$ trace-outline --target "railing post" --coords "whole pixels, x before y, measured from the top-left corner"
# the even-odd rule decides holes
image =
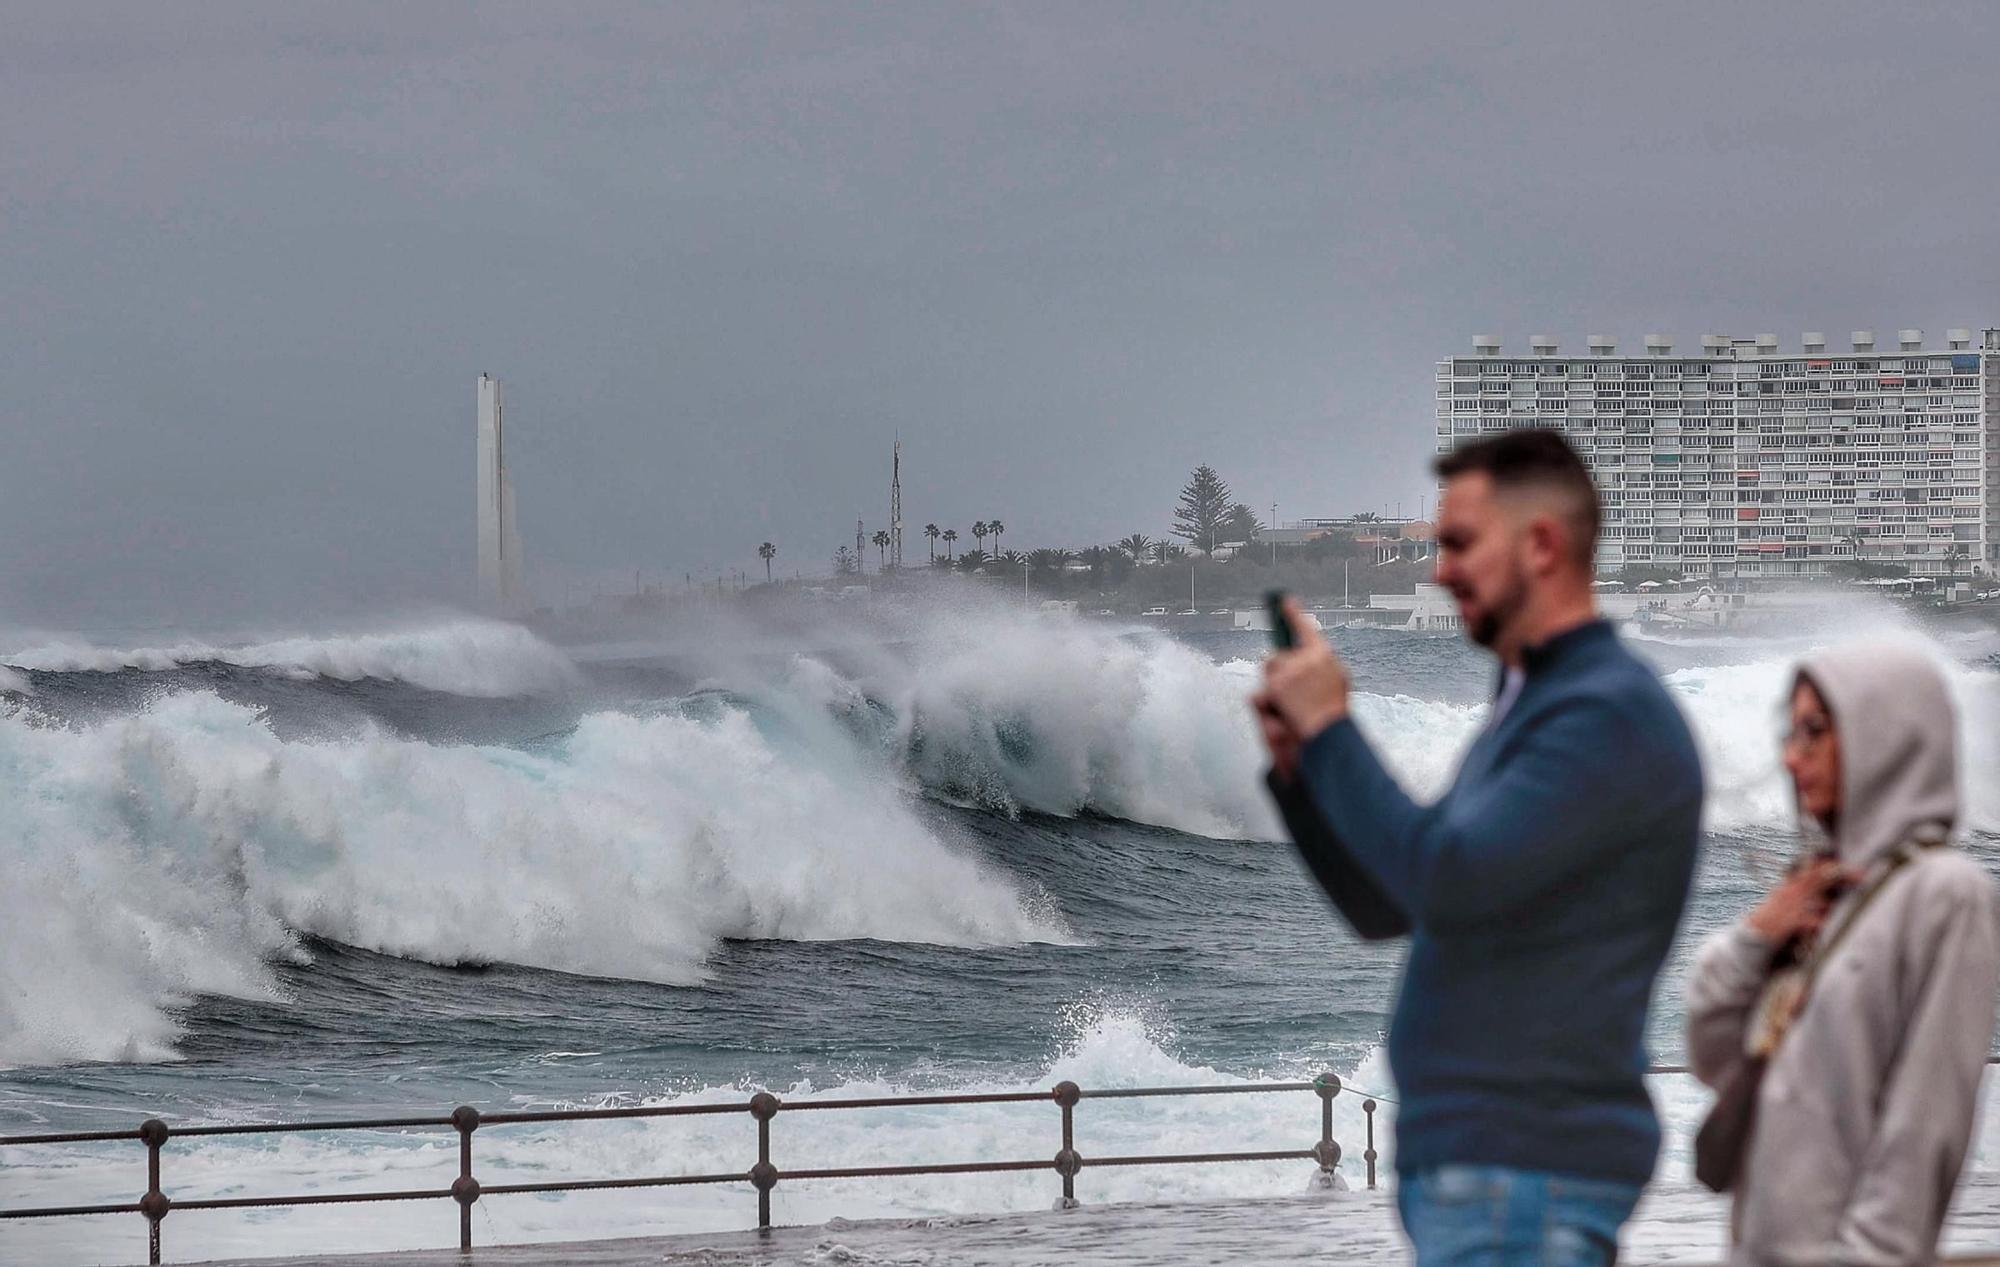
[[[152,1118],[142,1122],[138,1135],[148,1148],[148,1188],[139,1203],[141,1213],[148,1220],[149,1264],[161,1264],[162,1256],[160,1224],[171,1208],[171,1202],[161,1189],[161,1148],[169,1134],[169,1127],[160,1119]]]
[[[480,1198],[481,1186],[473,1174],[472,1157],[472,1137],[480,1123],[480,1113],[472,1106],[460,1105],[451,1113],[451,1123],[459,1131],[460,1157],[460,1174],[451,1187],[451,1195],[459,1206],[459,1248],[461,1253],[469,1253],[472,1248],[472,1206]]]
[[[771,1224],[770,1192],[780,1177],[770,1158],[770,1122],[781,1107],[781,1101],[769,1092],[758,1092],[750,1101],[750,1111],[758,1124],[758,1160],[751,1170],[750,1178],[758,1193],[758,1225],[760,1230],[767,1230]]]
[[[1368,1190],[1374,1190],[1377,1186],[1376,1164],[1379,1156],[1375,1146],[1375,1114],[1377,1106],[1375,1099],[1364,1099],[1363,1108],[1366,1118],[1367,1145],[1364,1154],[1366,1165],[1366,1177]]]
[[[1073,1110],[1082,1095],[1076,1082],[1065,1080],[1052,1089],[1052,1097],[1060,1108],[1062,1146],[1054,1160],[1054,1168],[1062,1179],[1062,1196],[1058,1204],[1059,1208],[1072,1209],[1079,1205],[1074,1190],[1074,1179],[1084,1162],[1074,1146]]]
[[[1341,1149],[1333,1137],[1333,1099],[1341,1090],[1341,1079],[1335,1074],[1327,1071],[1313,1079],[1314,1090],[1321,1102],[1321,1136],[1312,1151],[1319,1166],[1319,1172],[1315,1180],[1318,1187],[1330,1189],[1340,1187],[1337,1170],[1341,1155]]]

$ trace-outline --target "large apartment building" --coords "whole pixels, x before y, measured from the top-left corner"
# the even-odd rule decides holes
[[[1532,337],[1526,355],[1505,355],[1499,338],[1475,337],[1473,355],[1438,362],[1436,377],[1438,445],[1441,451],[1480,434],[1533,424],[1561,429],[1587,459],[1604,495],[1605,523],[1598,564],[1603,574],[1640,564],[1703,577],[1799,577],[1825,574],[1830,563],[1853,559],[1906,566],[1913,575],[1947,578],[1994,573],[2000,565],[2000,330],[1952,329],[1942,349],[1926,349],[1921,330],[1902,330],[1892,348],[1877,349],[1872,333],[1855,331],[1842,349],[1830,352],[1824,335],[1805,333],[1799,352],[1780,351],[1776,337],[1703,337],[1700,355],[1676,354],[1667,337],[1647,336],[1643,355],[1619,355],[1613,339],[1592,335],[1583,356],[1562,356],[1555,338]]]

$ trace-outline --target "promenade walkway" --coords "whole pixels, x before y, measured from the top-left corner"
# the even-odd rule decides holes
[[[230,1267],[523,1267],[965,1267],[1036,1267],[1077,1264],[1111,1267],[1179,1267],[1186,1264],[1398,1264],[1406,1260],[1390,1193],[1338,1192],[1252,1200],[1082,1206],[1073,1210],[1010,1215],[846,1222],[749,1232],[480,1248],[467,1255],[445,1249],[389,1254],[232,1261]],[[1664,1185],[1652,1189],[1628,1231],[1622,1264],[1706,1264],[1722,1260],[1726,1208],[1719,1199],[1692,1185]],[[1958,1262],[2000,1264],[2000,1174],[1970,1175],[1956,1203],[1946,1239],[1947,1256]]]

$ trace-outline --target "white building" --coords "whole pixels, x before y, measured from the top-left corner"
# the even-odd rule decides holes
[[[1619,355],[1611,338],[1591,336],[1584,356],[1563,357],[1554,338],[1533,337],[1526,358],[1504,356],[1497,337],[1475,337],[1474,355],[1437,363],[1437,439],[1441,452],[1471,437],[1538,424],[1562,430],[1590,464],[1606,503],[1599,571],[1646,564],[1697,576],[1807,576],[1847,558],[1902,565],[1923,576],[1992,574],[2000,563],[2000,330],[1988,329],[1976,345],[1969,330],[1953,329],[1943,350],[1925,349],[1922,331],[1902,330],[1892,348],[1878,349],[1870,332],[1854,332],[1843,350],[1829,352],[1824,335],[1804,334],[1799,352],[1780,352],[1776,336],[1703,338],[1700,355],[1675,355],[1668,338],[1648,335],[1643,356]]]
[[[519,536],[515,524],[514,492],[505,462],[502,394],[500,381],[482,373],[477,387],[477,580],[480,601],[493,610],[508,611],[518,606],[522,598]]]

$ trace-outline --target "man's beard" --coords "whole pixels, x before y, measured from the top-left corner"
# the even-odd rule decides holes
[[[1528,583],[1522,572],[1517,568],[1511,574],[1508,585],[1499,599],[1468,626],[1468,635],[1477,645],[1490,648],[1516,619],[1528,601]]]

